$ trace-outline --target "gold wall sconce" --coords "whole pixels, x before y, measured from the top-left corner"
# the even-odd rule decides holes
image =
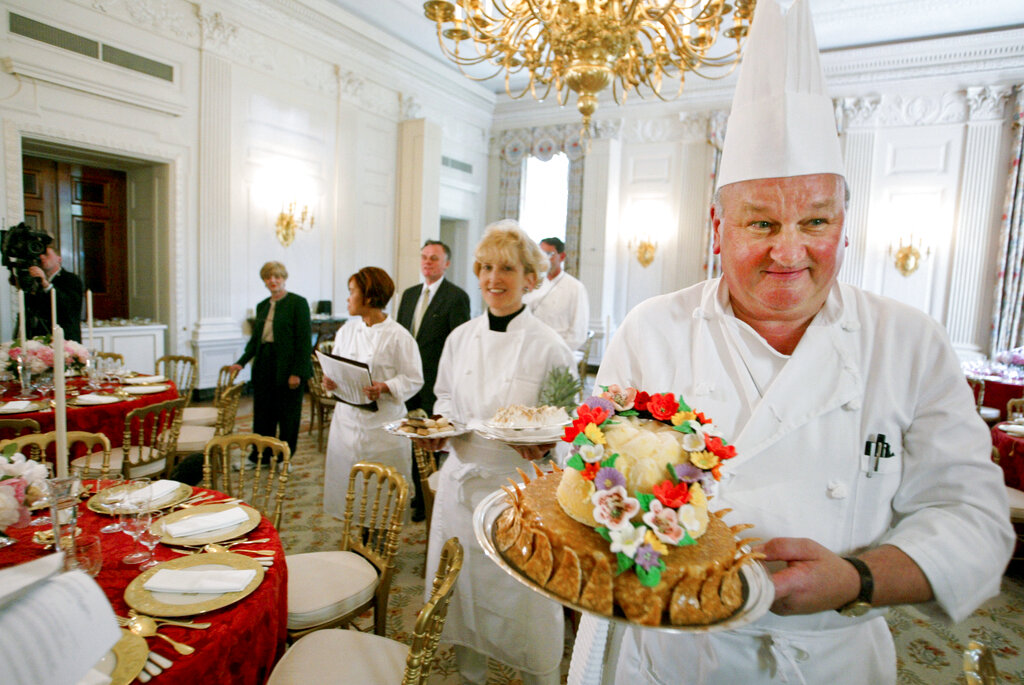
[[[893,257],[895,269],[906,278],[917,270],[923,260],[930,256],[931,251],[930,247],[925,247],[923,255],[921,251],[922,245],[922,241],[919,237],[915,243],[912,233],[905,245],[903,239],[904,238],[900,237],[898,247],[894,248],[892,244],[889,245],[889,255]]]
[[[657,242],[652,240],[648,237],[635,237],[630,240],[628,245],[630,252],[634,252],[638,261],[642,267],[647,268],[653,263],[658,246]]]
[[[312,231],[315,221],[313,214],[308,210],[308,206],[303,206],[300,215],[296,218],[295,211],[295,202],[291,202],[286,209],[281,211],[275,223],[275,230],[277,238],[284,247],[288,247],[294,240],[298,230]]]

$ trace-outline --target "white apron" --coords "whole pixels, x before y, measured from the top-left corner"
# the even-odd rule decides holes
[[[360,461],[373,461],[393,467],[407,479],[411,492],[413,487],[409,439],[384,432],[382,427],[386,424],[401,419],[406,413],[404,402],[418,391],[423,382],[419,352],[415,341],[406,329],[388,317],[384,322],[368,327],[358,318],[350,319],[337,333],[333,353],[367,363],[373,380],[386,382],[392,392],[380,395],[377,412],[357,408],[340,402],[335,407],[329,434],[326,454],[324,484],[324,512],[339,518],[343,517],[350,472],[353,465]]]
[[[563,615],[561,606],[524,587],[488,559],[477,542],[472,529],[472,513],[479,501],[512,479],[519,480],[515,467],[530,467],[513,449],[468,433],[450,440],[448,457],[440,472],[440,483],[435,497],[426,569],[436,568],[444,540],[457,536],[465,549],[464,563],[449,610],[442,639],[484,653],[522,671],[541,676],[559,668],[563,647]],[[498,408],[510,404],[535,405],[542,382],[551,368],[573,366],[572,354],[556,333],[525,311],[510,322],[507,333],[490,332],[486,314],[462,325],[449,336],[439,366],[436,411],[471,426],[491,417]]]
[[[1000,484],[986,455],[984,426],[975,416],[955,358],[935,323],[908,309],[837,286],[785,366],[760,398],[742,359],[726,336],[725,293],[713,282],[660,298],[623,324],[602,363],[597,382],[628,384],[650,392],[679,391],[692,407],[707,414],[736,445],[738,456],[726,463],[713,509],[732,508],[726,522],[756,524],[747,534],[766,539],[784,536],[811,538],[843,556],[885,543],[898,545],[921,565],[949,615],[960,617],[997,590],[1006,539],[1000,525]],[[656,631],[629,629],[611,636],[618,667],[604,669],[604,682],[741,683],[895,683],[894,645],[879,609],[855,620],[830,611],[787,618],[770,613],[743,630],[698,637],[666,636]],[[962,526],[976,535],[936,535],[936,525],[948,525],[948,512],[934,506],[936,487],[950,499]],[[874,470],[874,461],[863,454],[866,439],[885,433],[894,453]],[[595,682],[594,652],[573,661],[581,682]],[[669,368],[656,357],[668,340],[684,363]],[[603,632],[590,626],[585,632],[599,650]],[[971,589],[951,587],[950,573]],[[974,483],[968,494],[956,484]]]

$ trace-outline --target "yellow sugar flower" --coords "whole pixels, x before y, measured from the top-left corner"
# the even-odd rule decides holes
[[[644,542],[650,546],[661,555],[668,555],[668,547],[656,536],[654,532],[648,529],[645,535]]]
[[[696,414],[692,411],[679,411],[671,417],[671,422],[674,426],[678,426],[682,424],[686,421],[692,420],[696,418]]]
[[[605,436],[598,426],[590,422],[586,427],[584,431],[585,436],[593,443],[602,445],[606,444]]]
[[[712,468],[719,464],[719,457],[713,453],[705,450],[706,451],[692,452],[689,453],[691,463],[699,468],[707,470]]]

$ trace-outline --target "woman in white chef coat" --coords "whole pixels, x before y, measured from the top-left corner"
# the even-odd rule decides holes
[[[373,461],[394,467],[411,483],[411,460],[407,439],[384,432],[383,425],[402,418],[406,412],[404,403],[418,391],[423,383],[421,360],[417,344],[409,332],[383,311],[395,290],[394,282],[383,269],[365,266],[349,278],[347,306],[350,318],[337,332],[332,353],[369,364],[372,384],[362,389],[367,402],[376,401],[378,409],[374,411],[339,402],[335,408],[328,439],[324,487],[324,511],[338,518],[343,516],[351,466],[360,461]],[[330,391],[337,386],[325,376],[324,387]]]
[[[488,655],[520,670],[525,684],[558,683],[564,637],[562,608],[519,584],[485,556],[474,536],[471,523],[473,510],[484,497],[517,476],[515,468],[527,466],[524,460],[541,458],[553,445],[513,449],[501,443],[485,440],[471,432],[451,439],[435,497],[426,568],[436,568],[444,541],[456,535],[465,549],[465,560],[448,613],[443,639],[453,643],[460,675],[466,683],[486,683]],[[475,252],[474,266],[487,312],[456,328],[446,341],[437,372],[435,412],[471,427],[491,417],[498,408],[511,404],[536,405],[542,384],[552,369],[575,366],[572,353],[557,333],[534,317],[521,301],[525,292],[532,290],[545,263],[537,244],[512,220],[490,225]],[[425,441],[436,450],[443,441]]]

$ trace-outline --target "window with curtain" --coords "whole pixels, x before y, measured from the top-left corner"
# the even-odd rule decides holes
[[[521,226],[536,242],[549,237],[556,237],[565,242],[569,183],[569,159],[564,153],[557,153],[545,161],[537,157],[529,156],[525,159],[520,199],[521,203],[519,214]]]

